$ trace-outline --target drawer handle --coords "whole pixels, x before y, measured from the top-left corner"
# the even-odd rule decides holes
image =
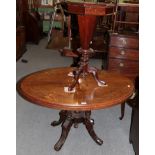
[[[123,45],[126,45],[127,43],[125,39],[124,38],[120,38],[121,42],[122,40]]]
[[[122,67],[125,65],[122,63],[120,63],[119,66]]]
[[[121,55],[124,55],[125,53],[125,51],[123,49],[121,52]]]

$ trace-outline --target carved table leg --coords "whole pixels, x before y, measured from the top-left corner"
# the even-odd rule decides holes
[[[85,49],[79,48],[78,50],[81,55],[82,53],[80,60],[80,65],[78,69],[79,70],[73,71],[74,79],[74,81],[70,87],[69,86],[68,91],[72,91],[73,89],[76,85],[77,84],[81,74],[82,74],[84,78],[88,73],[91,74],[92,74],[98,85],[99,86],[103,86],[107,84],[104,81],[100,80],[99,79],[98,75],[97,71],[98,72],[97,68],[93,67],[91,67],[88,65],[89,59],[89,55],[95,52],[93,51],[95,50],[89,49]]]
[[[97,144],[102,145],[103,143],[103,141],[99,138],[98,137],[95,132],[93,128],[93,125],[90,118],[90,113],[86,112],[85,111],[86,117],[84,120],[84,123],[88,132],[93,139]]]
[[[75,71],[73,71],[74,79],[74,81],[70,87],[68,87],[68,91],[72,91],[75,86],[78,82],[81,72],[82,74],[82,69],[80,67],[79,70]]]
[[[51,124],[51,126],[57,126],[61,124],[66,118],[67,114],[66,115],[67,112],[63,110],[59,112],[60,117],[58,121],[53,121]]]
[[[71,127],[73,123],[73,121],[71,117],[72,116],[67,116],[66,120],[63,122],[62,127],[62,132],[60,138],[56,144],[55,143],[54,149],[57,151],[59,151],[63,145],[67,137]]]
[[[99,80],[97,70],[95,67],[88,67],[88,73],[91,73],[96,81],[98,85],[99,86],[103,86],[107,84],[103,81],[101,80]]]
[[[125,102],[121,104],[121,116],[119,118],[121,121],[123,119],[125,110]]]

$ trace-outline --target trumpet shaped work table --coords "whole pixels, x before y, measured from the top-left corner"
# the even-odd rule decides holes
[[[94,121],[91,117],[91,111],[93,110],[102,109],[123,103],[127,99],[131,96],[134,90],[133,83],[129,79],[118,74],[105,71],[98,71],[98,75],[100,79],[106,81],[106,86],[102,87],[98,86],[96,82],[93,77],[89,74],[85,77],[79,78],[78,83],[75,87],[74,91],[69,92],[66,88],[70,86],[74,80],[70,73],[74,71],[75,68],[66,67],[62,68],[56,68],[44,70],[33,73],[27,76],[20,80],[17,87],[19,92],[24,98],[33,103],[46,107],[54,109],[60,109],[60,114],[59,112],[60,117],[58,121],[55,121],[51,123],[52,126],[56,126],[61,124],[62,128],[62,132],[60,138],[53,148],[57,151],[60,150],[66,139],[70,130],[71,126],[77,127],[79,123],[83,123],[85,126],[88,132],[92,138],[97,144],[101,145],[103,142],[96,134],[93,128]]]
[[[102,80],[99,79],[98,75],[97,70],[95,67],[91,67],[88,65],[89,61],[89,58],[92,53],[94,53],[94,50],[89,47],[91,41],[93,36],[94,31],[96,27],[97,20],[97,16],[102,16],[110,14],[113,14],[114,10],[114,5],[112,4],[100,3],[80,2],[71,2],[67,1],[69,2],[65,2],[67,7],[66,8],[68,13],[72,14],[76,14],[78,18],[78,22],[79,30],[80,41],[81,47],[78,49],[77,49],[80,59],[81,57],[80,61],[79,68],[75,70],[74,69],[73,75],[74,73],[74,79],[75,79],[71,86],[67,89],[70,91],[73,90],[79,79],[81,75],[84,77],[88,74],[92,74],[94,78],[98,85],[98,86],[102,86],[106,85],[106,82]]]

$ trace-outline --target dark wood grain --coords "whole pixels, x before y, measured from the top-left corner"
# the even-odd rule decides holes
[[[68,0],[67,5],[67,9],[70,13],[82,15],[90,15],[101,16],[112,13],[114,8],[114,5],[113,4],[99,3],[83,2],[69,2]]]
[[[109,63],[108,70],[110,71],[114,71],[118,73],[120,73],[124,75],[127,74],[131,74],[132,76],[132,73],[135,77],[138,76],[139,70],[139,63],[137,61],[133,61],[122,59],[117,59],[111,58],[109,59]]]
[[[120,73],[132,79],[133,81],[139,74],[139,39],[138,35],[131,35],[115,34],[111,34],[110,37],[109,53],[108,58],[108,70],[110,71],[114,71],[118,73]]]
[[[80,76],[81,83],[78,85],[76,85],[76,89],[75,93],[70,93],[64,92],[64,87],[70,86],[73,81],[72,77],[68,76],[68,73],[73,71],[75,68],[57,68],[53,69],[49,69],[30,74],[21,80],[18,84],[18,90],[21,95],[28,100],[36,104],[50,108],[65,110],[73,110],[84,111],[96,109],[101,109],[119,104],[123,102],[133,94],[134,88],[133,83],[129,79],[122,76],[118,74],[104,71],[99,71],[99,77],[101,80],[105,80],[108,86],[103,87],[99,87],[91,75],[86,76],[83,80]]]
[[[130,49],[122,48],[114,47],[110,47],[109,50],[109,57],[114,58],[122,59],[133,60],[137,60],[135,61],[139,60],[139,51],[135,49]]]
[[[118,34],[120,35],[116,34],[117,35],[113,34],[111,35],[110,46],[120,47],[121,49],[121,47],[126,48],[139,49],[139,39],[137,35],[133,36],[135,35],[122,35]]]

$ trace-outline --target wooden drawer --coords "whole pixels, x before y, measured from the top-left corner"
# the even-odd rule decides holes
[[[134,75],[132,74],[138,75],[139,73],[139,63],[138,61],[134,61],[119,59],[114,59],[110,58],[108,64],[108,70],[111,71],[115,71],[122,74],[129,74]]]
[[[114,47],[110,47],[109,52],[109,57],[112,58],[126,59],[131,60],[139,60],[139,51],[134,49],[130,49],[120,48]]]
[[[133,13],[131,14],[136,13],[138,14],[139,10],[139,4],[137,5],[130,6],[128,5],[124,5],[118,6],[118,10],[122,10],[126,12],[127,13]],[[119,5],[119,4],[118,3],[118,5]]]
[[[110,42],[110,46],[114,46],[122,48],[126,48],[139,49],[139,40],[138,36],[134,36],[122,35],[112,34],[111,37]]]

